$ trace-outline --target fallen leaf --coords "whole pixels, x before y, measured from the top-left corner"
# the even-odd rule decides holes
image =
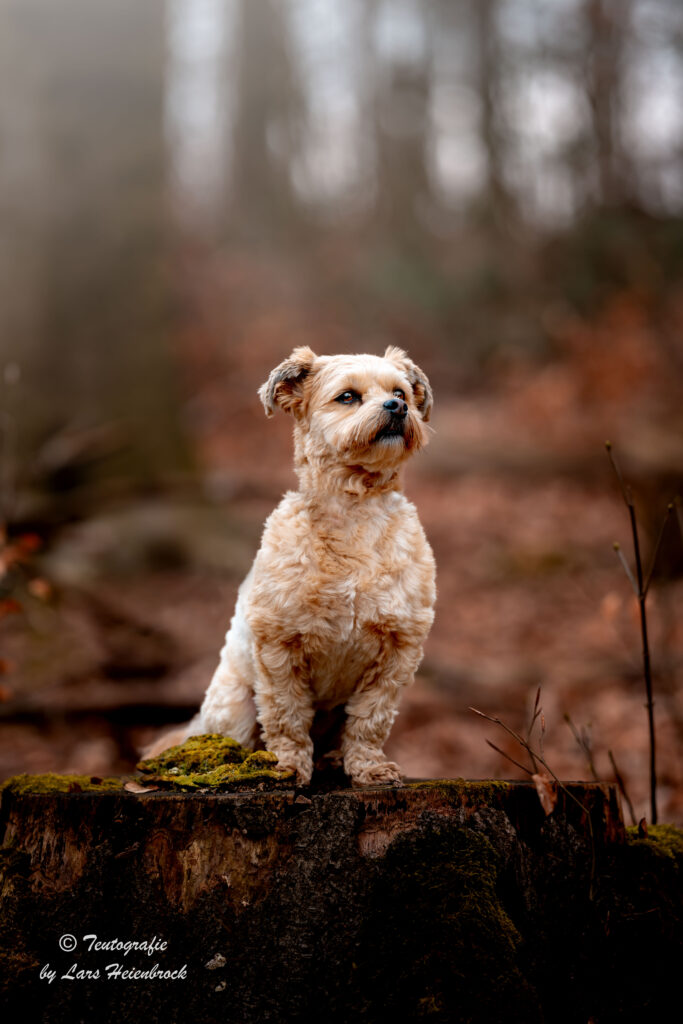
[[[540,801],[546,816],[550,815],[554,809],[557,801],[557,790],[554,782],[546,772],[537,774],[533,774],[532,777]]]
[[[148,786],[142,785],[134,781],[130,781],[125,783],[123,788],[128,791],[136,794],[140,794],[157,791],[159,787],[153,786]]]

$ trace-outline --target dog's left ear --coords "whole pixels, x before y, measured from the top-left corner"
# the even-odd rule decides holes
[[[389,346],[384,353],[384,358],[389,360],[401,367],[407,375],[412,387],[417,407],[424,422],[429,420],[433,403],[433,396],[430,384],[426,375],[406,354],[402,349],[394,346]]]
[[[297,414],[301,408],[303,397],[303,383],[311,371],[316,355],[309,347],[303,346],[293,350],[292,354],[272,371],[266,383],[262,385],[258,392],[268,417],[272,416],[278,406],[285,411]]]

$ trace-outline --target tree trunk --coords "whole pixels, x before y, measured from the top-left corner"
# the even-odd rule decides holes
[[[2,836],[0,902],[4,993],[27,1020],[146,1022],[381,1021],[385,1020],[572,1022],[626,1020],[661,1003],[681,952],[679,903],[683,844],[673,828],[654,839],[627,842],[615,787],[572,783],[546,818],[533,787],[525,783],[443,781],[412,783],[403,788],[296,792],[285,788],[232,793],[131,792],[73,783],[71,792],[37,792],[42,781],[24,777],[4,788],[0,810]],[[127,978],[120,971],[176,972],[176,976]],[[116,943],[145,942],[150,949],[124,949]]]
[[[46,446],[59,430],[87,437],[106,427],[116,439],[119,454],[109,470],[145,486],[188,474],[191,463],[177,412],[179,383],[168,341],[170,314],[167,276],[168,242],[164,124],[165,7],[162,0],[117,0],[116,4],[80,0],[5,0],[0,11],[0,218],[4,227],[0,254],[0,364],[15,364],[22,375],[11,395],[3,395],[0,379],[0,408],[10,423],[0,421],[0,434],[12,427],[14,471],[23,487],[46,487],[58,453]],[[64,479],[52,483],[60,501],[64,500]],[[14,509],[3,508],[4,515],[13,519]]]

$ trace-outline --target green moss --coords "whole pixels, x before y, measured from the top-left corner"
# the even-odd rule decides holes
[[[157,757],[140,762],[137,767],[144,775],[144,780],[162,788],[226,790],[265,783],[291,782],[294,772],[278,769],[276,755],[267,751],[250,752],[231,738],[208,734],[189,738],[183,745],[170,748]],[[0,784],[0,792],[6,791],[21,794],[45,794],[63,792],[99,792],[124,789],[125,779],[111,778],[98,779],[89,776],[49,774],[39,775],[18,775]]]
[[[640,836],[637,826],[627,828],[628,842],[634,844],[639,843],[645,845],[665,856],[677,861],[683,861],[683,830],[671,824],[663,824],[659,825],[649,825],[647,837]]]
[[[190,737],[184,744],[165,750],[160,756],[138,763],[138,769],[146,774],[148,780],[167,786],[184,789],[229,789],[246,784],[250,785],[291,780],[294,772],[277,769],[277,756],[269,751],[249,752],[232,739],[213,734]]]
[[[138,771],[158,775],[166,774],[171,769],[178,769],[184,774],[205,773],[227,764],[242,764],[250,753],[233,739],[215,734],[192,736],[181,745],[171,747],[156,757],[144,760],[137,764]]]
[[[474,781],[459,778],[455,779],[446,779],[426,780],[408,783],[405,788],[410,789],[439,789],[451,795],[456,795],[461,798],[466,796],[478,801],[485,801],[498,794],[502,794],[510,789],[510,783],[498,780],[480,780]]]
[[[43,794],[61,792],[98,792],[114,790],[120,790],[123,785],[122,779],[109,777],[101,779],[93,776],[70,775],[62,775],[53,773],[35,775],[23,774],[9,778],[0,784],[0,792],[10,792],[18,794]]]

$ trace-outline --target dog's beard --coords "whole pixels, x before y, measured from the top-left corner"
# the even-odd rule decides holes
[[[404,417],[398,417],[383,409],[378,412],[343,426],[332,440],[334,448],[347,463],[351,462],[371,468],[378,468],[383,465],[397,465],[407,456],[421,447],[423,440],[420,428],[410,413]]]
[[[398,417],[389,413],[386,419],[379,428],[373,439],[372,444],[384,441],[397,441],[406,444],[406,429],[410,424],[405,417]]]

